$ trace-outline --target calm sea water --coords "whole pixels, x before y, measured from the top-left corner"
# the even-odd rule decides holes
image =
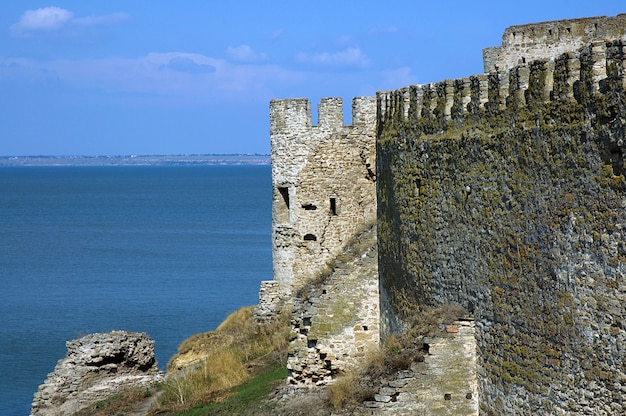
[[[180,342],[192,334],[213,329],[231,312],[242,306],[257,303],[259,281],[271,279],[271,183],[269,166],[114,166],[110,167],[1,167],[0,175],[0,415],[28,415],[33,393],[66,352],[65,341],[89,333],[119,329],[147,332],[156,342],[155,348],[160,367],[164,368]]]

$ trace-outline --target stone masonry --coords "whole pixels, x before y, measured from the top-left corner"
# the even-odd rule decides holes
[[[374,97],[358,97],[352,101],[352,125],[344,125],[342,98],[325,98],[318,106],[318,126],[312,125],[310,102],[305,99],[272,100],[270,104],[270,130],[273,192],[272,223],[274,281],[262,282],[259,302],[254,317],[261,323],[286,307],[293,307],[293,335],[290,350],[291,381],[297,384],[322,383],[370,346],[378,346],[378,272],[375,252],[357,266],[357,271],[337,282],[335,270],[342,262],[339,257],[352,247],[362,245],[354,239],[366,229],[373,230],[371,246],[375,246],[375,219],[376,211],[375,180],[375,128],[376,106]],[[321,311],[341,314],[344,308],[350,311],[350,318],[329,326]],[[308,333],[306,327],[313,330],[315,339]],[[314,307],[308,300],[316,297]]]
[[[625,33],[626,15],[609,18],[582,19],[508,28],[500,50],[486,50],[485,67],[492,72],[461,79],[410,87],[378,94],[377,179],[379,264],[383,333],[398,330],[413,310],[447,302],[458,303],[474,315],[477,351],[478,401],[481,415],[614,415],[626,412],[626,245],[623,238],[626,227],[625,133],[626,119]]]
[[[378,257],[376,247],[375,223],[371,223],[365,230],[355,236],[354,244],[350,244],[343,256],[333,266],[326,278],[312,283],[303,290],[298,291],[293,297],[292,332],[287,366],[290,371],[290,383],[295,384],[327,384],[339,373],[359,363],[365,356],[368,350],[378,345],[379,335],[378,281],[371,273],[376,270]]]
[[[626,13],[613,17],[595,17],[512,26],[506,29],[502,37],[502,46],[487,48],[483,49],[484,67],[485,73],[497,72],[504,73],[515,66],[539,59],[552,59],[564,53],[575,51],[595,41],[603,41],[607,39],[620,39],[626,35]]]
[[[476,347],[474,323],[466,320],[447,327],[435,336],[424,340],[429,345],[429,351],[423,362],[413,364],[409,370],[398,372],[394,378],[381,387],[371,400],[364,402],[365,409],[358,414],[375,416],[382,415],[404,416],[421,415],[437,416],[450,415],[459,415],[472,416],[478,414],[478,389],[476,369]]]
[[[377,394],[364,414],[433,414],[608,415],[625,413],[626,381],[626,245],[623,237],[626,226],[625,134],[626,118],[626,14],[515,26],[505,30],[501,46],[483,50],[485,74],[377,93],[375,112],[371,98],[357,98],[353,104],[353,126],[344,126],[340,99],[325,99],[319,104],[319,126],[311,126],[310,105],[306,99],[274,100],[270,106],[273,194],[273,238],[274,282],[263,282],[257,320],[268,319],[286,305],[292,309],[292,337],[289,355],[290,381],[295,384],[325,384],[363,351],[349,344],[363,337],[378,337],[400,330],[412,314],[430,306],[457,302],[475,317],[475,324],[461,330],[463,336],[438,342],[422,370],[403,373]],[[363,250],[351,259],[340,257],[343,250],[369,235],[363,231],[375,217],[378,248],[379,293],[373,289],[371,251]],[[448,394],[436,379],[456,378],[462,389]],[[451,367],[440,357],[466,357],[470,366]],[[372,319],[376,293],[380,296],[380,322]],[[343,320],[351,311],[364,306],[369,312]]]

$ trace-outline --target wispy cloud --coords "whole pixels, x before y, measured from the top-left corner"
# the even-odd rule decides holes
[[[407,85],[412,85],[417,83],[417,79],[411,72],[411,68],[407,66],[389,70],[385,70],[381,72],[380,76],[381,80],[380,85],[383,89],[393,89],[400,88]]]
[[[246,63],[256,63],[261,62],[267,60],[267,55],[263,53],[258,53],[253,50],[249,45],[244,44],[236,47],[228,47],[226,51],[227,55],[232,61]]]
[[[320,66],[343,67],[367,67],[370,63],[368,57],[358,48],[353,48],[355,47],[332,53],[327,52],[319,53],[300,53],[296,55],[296,60],[303,64]]]
[[[273,41],[277,40],[279,38],[283,35],[284,31],[282,28],[278,28],[280,29],[277,29],[271,34],[270,39]]]
[[[395,26],[376,26],[372,28],[367,32],[371,35],[388,34],[396,33],[400,30]]]
[[[167,69],[180,72],[184,72],[192,74],[203,74],[212,73],[216,72],[216,67],[212,65],[201,63],[196,62],[193,58],[189,57],[178,56],[169,60],[169,62],[160,66],[159,69],[163,70],[167,70]]]
[[[74,13],[66,9],[52,6],[32,10],[28,10],[20,17],[19,21],[10,27],[10,32],[15,36],[31,36],[59,31],[70,26],[88,26],[109,25],[129,19],[131,17],[126,13],[116,13],[98,16],[75,17]]]
[[[108,25],[113,24],[127,20],[130,18],[130,14],[119,12],[121,13],[115,13],[99,16],[91,16],[72,19],[70,22],[71,24],[79,26],[87,26]]]
[[[241,100],[244,96],[246,102],[256,101],[265,102],[274,96],[276,90],[285,86],[303,84],[305,78],[304,74],[284,69],[274,65],[244,64],[232,63],[225,59],[215,58],[200,54],[172,52],[170,53],[152,53],[134,58],[108,58],[81,60],[65,60],[43,61],[25,58],[0,58],[0,82],[31,85],[49,85],[53,81],[68,88],[94,89],[111,93],[130,93],[147,94],[153,97],[163,97],[165,101],[174,100],[185,103],[200,102],[220,102]]]

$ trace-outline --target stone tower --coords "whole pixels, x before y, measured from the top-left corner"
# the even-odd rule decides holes
[[[269,319],[286,303],[292,305],[293,312],[292,323],[296,336],[292,339],[290,363],[293,381],[300,383],[327,381],[332,373],[349,362],[345,357],[355,357],[354,352],[378,343],[378,277],[375,247],[376,196],[375,191],[375,124],[376,110],[375,97],[356,97],[352,103],[352,125],[345,125],[341,98],[324,98],[318,106],[318,125],[312,125],[310,102],[306,99],[272,100],[270,104],[270,129],[273,195],[272,214],[272,245],[274,280],[262,282],[259,302],[255,315],[258,321]],[[347,270],[338,257],[358,244],[358,238],[369,238],[373,252],[359,253],[363,258]],[[338,320],[339,314],[347,318]]]

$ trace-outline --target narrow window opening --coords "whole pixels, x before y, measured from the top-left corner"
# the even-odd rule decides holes
[[[548,30],[549,36],[552,36],[553,32],[552,29],[550,29]]]
[[[338,215],[337,210],[337,205],[336,198],[330,198],[330,207],[331,215]]]
[[[363,324],[363,329],[364,331],[368,331],[368,326],[364,325]]]
[[[279,187],[278,189],[280,196],[279,198],[282,199],[282,204],[279,200],[278,213],[278,218],[280,223],[289,223],[289,210],[290,206],[289,193],[289,189],[286,187]]]
[[[306,204],[301,206],[306,210],[315,210],[318,208],[315,205],[311,204]]]
[[[304,241],[316,241],[317,239],[317,237],[315,235],[311,234],[308,234],[304,235]]]
[[[526,58],[524,57],[522,57],[522,63],[525,64],[526,62]]]

